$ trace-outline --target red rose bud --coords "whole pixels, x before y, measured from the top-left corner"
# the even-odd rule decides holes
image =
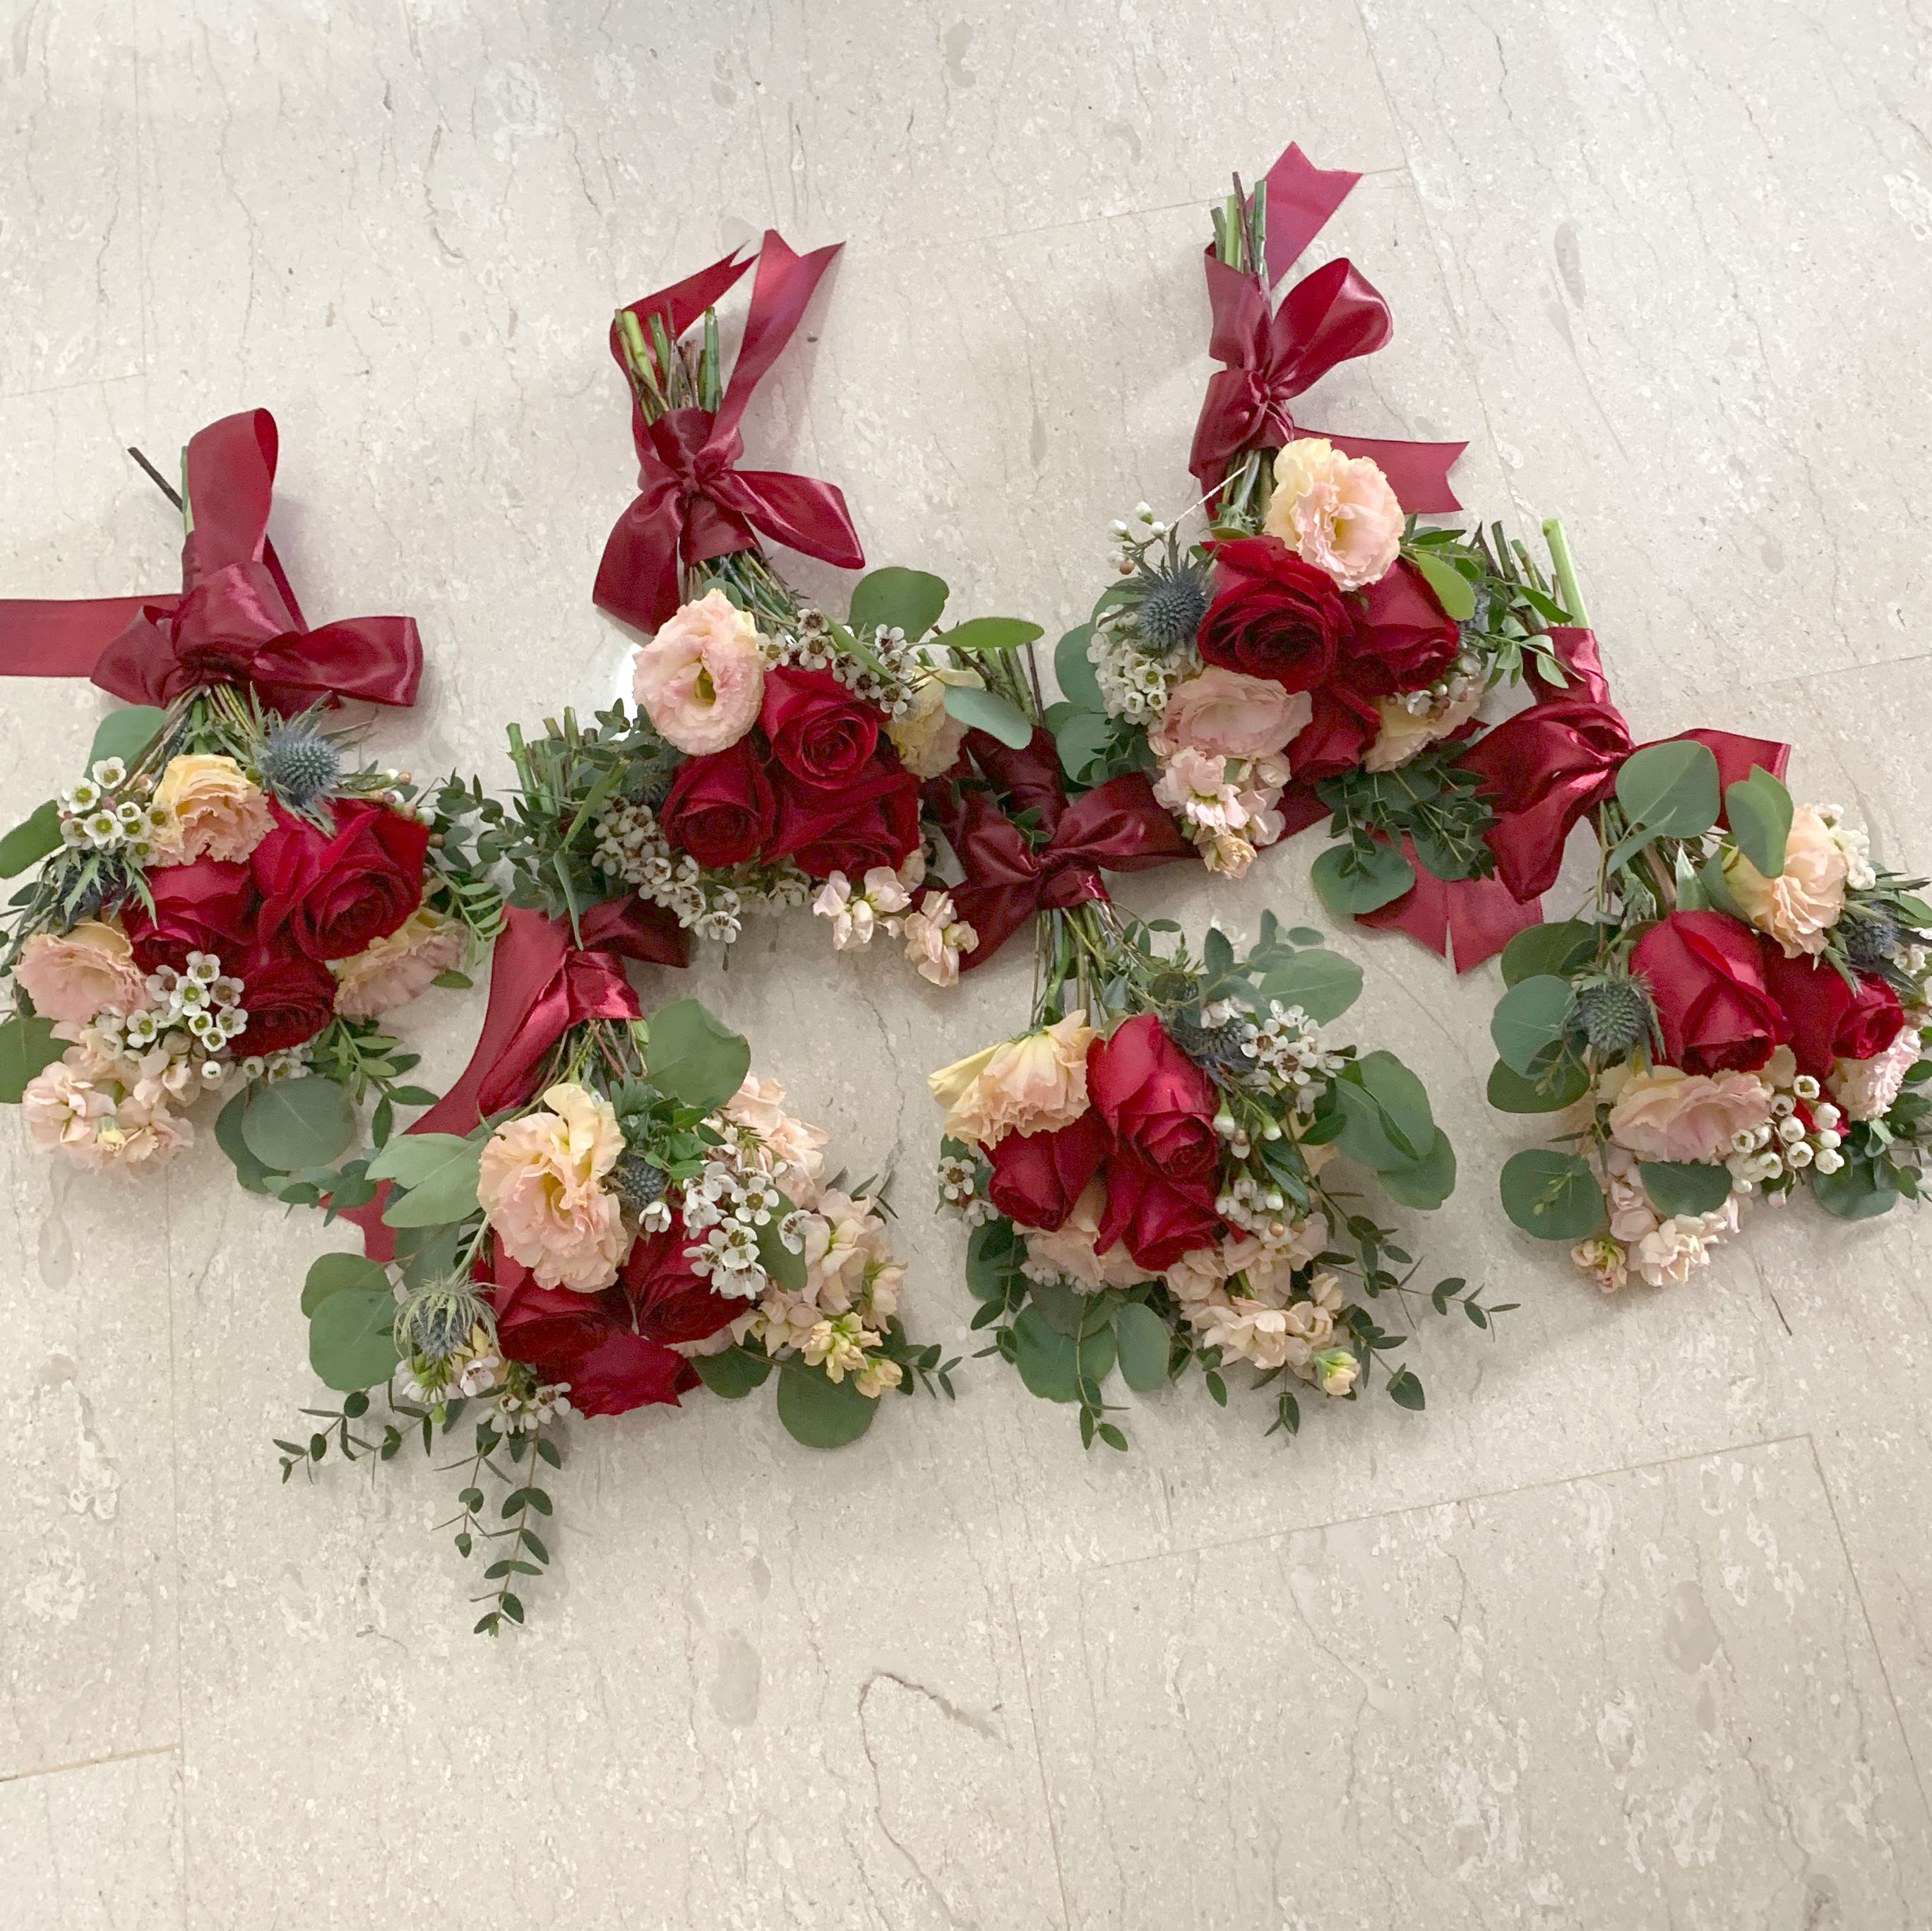
[[[1445,613],[1418,569],[1405,559],[1353,599],[1354,633],[1337,666],[1336,680],[1369,697],[1424,688],[1438,680],[1456,662],[1461,650],[1460,627]]]
[[[859,698],[829,671],[782,666],[766,671],[759,722],[776,761],[790,775],[808,784],[832,787],[860,775],[873,757],[880,734],[881,714],[878,707]]]
[[[132,896],[123,905],[124,925],[138,962],[149,973],[164,966],[182,970],[190,951],[211,952],[220,958],[225,971],[234,972],[238,956],[254,938],[260,901],[248,863],[203,857],[185,864],[154,866],[147,875],[153,910]]]
[[[1020,1226],[1055,1230],[1064,1223],[1107,1153],[1107,1133],[1097,1113],[1091,1107],[1070,1125],[1052,1132],[1033,1134],[1009,1134],[998,1142],[988,1157],[992,1169],[987,1196],[997,1210]]]
[[[378,803],[338,800],[333,806],[334,830],[328,833],[277,806],[278,827],[256,847],[250,862],[262,897],[262,928],[279,934],[314,959],[350,957],[400,926],[420,905],[429,829],[419,821]]]
[[[658,817],[672,848],[688,853],[704,867],[721,868],[758,858],[772,831],[776,817],[772,793],[752,736],[748,736],[724,752],[690,758],[680,767]]]
[[[1774,941],[1763,944],[1765,975],[1768,990],[1789,1020],[1789,1038],[1801,1071],[1822,1079],[1835,1060],[1873,1058],[1890,1046],[1905,1024],[1905,1017],[1896,991],[1875,975],[1860,975],[1853,986],[1832,965],[1808,957],[1787,959]]]
[[[1205,1073],[1176,1045],[1153,1014],[1142,1014],[1126,1021],[1106,1041],[1096,1041],[1089,1051],[1089,1094],[1094,1107],[1105,1122],[1118,1149],[1144,1165],[1176,1180],[1211,1179],[1217,1164],[1220,1145],[1212,1124],[1217,1108],[1214,1089]]]
[[[1178,1179],[1146,1167],[1131,1156],[1115,1156],[1106,1169],[1107,1203],[1095,1240],[1096,1251],[1103,1254],[1118,1242],[1124,1245],[1136,1263],[1154,1275],[1172,1266],[1189,1251],[1215,1243],[1223,1229],[1215,1209],[1216,1185],[1212,1173],[1192,1180]]]
[[[1275,537],[1262,536],[1228,540],[1215,545],[1214,596],[1199,626],[1196,645],[1204,662],[1277,682],[1289,691],[1312,691],[1329,682],[1352,627],[1350,612],[1326,573],[1302,561]]]
[[[297,1045],[320,1033],[334,1017],[336,981],[325,963],[269,940],[260,941],[237,957],[229,969],[243,982],[242,1005],[248,1016],[248,1024],[231,1049],[238,1055],[264,1055]]]
[[[1785,1013],[1767,988],[1759,935],[1729,916],[1709,911],[1676,911],[1645,933],[1632,950],[1630,969],[1648,982],[1664,1039],[1665,1062],[1693,1073],[1756,1070],[1790,1035]]]

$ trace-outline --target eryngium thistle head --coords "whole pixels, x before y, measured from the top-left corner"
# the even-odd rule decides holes
[[[1239,1020],[1210,1029],[1181,1017],[1168,1022],[1166,1030],[1175,1044],[1187,1057],[1205,1070],[1237,1072],[1249,1069],[1253,1064],[1242,1051],[1246,1029]]]
[[[1206,569],[1191,563],[1142,570],[1143,591],[1138,604],[1137,620],[1141,634],[1148,643],[1168,653],[1181,650],[1192,642],[1209,604]]]
[[[662,1197],[668,1184],[668,1176],[662,1168],[650,1164],[640,1153],[628,1152],[620,1158],[610,1175],[610,1184],[622,1202],[635,1211],[640,1211]]]
[[[1630,977],[1607,978],[1580,988],[1576,995],[1576,1011],[1590,1044],[1605,1059],[1615,1060],[1625,1056],[1648,1038],[1652,1026],[1652,1010],[1648,993],[1641,982]]]
[[[494,1317],[488,1304],[460,1280],[434,1281],[411,1293],[399,1308],[394,1326],[398,1347],[428,1362],[441,1362],[466,1344],[478,1324],[494,1332]]]
[[[280,725],[267,735],[261,757],[262,773],[266,785],[288,806],[300,810],[331,791],[340,774],[340,757],[326,737],[303,724]]]
[[[1847,959],[1855,966],[1870,970],[1889,961],[1899,947],[1903,935],[1900,928],[1892,917],[1883,912],[1873,911],[1847,920],[1844,947]]]

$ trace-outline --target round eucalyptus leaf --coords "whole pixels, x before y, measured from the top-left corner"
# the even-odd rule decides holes
[[[948,587],[942,579],[926,572],[897,566],[888,566],[870,571],[854,587],[848,607],[848,623],[853,629],[899,628],[910,641],[915,641],[936,625],[948,599]]]
[[[1593,1234],[1603,1223],[1604,1200],[1590,1167],[1582,1158],[1553,1149],[1538,1148],[1520,1152],[1504,1164],[1500,1178],[1500,1196],[1507,1215],[1516,1226],[1539,1239],[1576,1242]]]
[[[1569,920],[1534,925],[1514,935],[1501,954],[1501,969],[1506,986],[1514,987],[1527,978],[1547,975],[1567,978],[1594,955],[1598,928],[1586,920]]]
[[[1412,888],[1416,881],[1414,868],[1400,851],[1378,842],[1365,857],[1348,845],[1333,845],[1318,856],[1311,869],[1312,880],[1327,909],[1340,918],[1378,910]]]
[[[645,1053],[646,1072],[652,1082],[665,1093],[691,1106],[707,1110],[722,1104],[737,1091],[750,1067],[749,1045],[694,999],[684,998],[668,1003],[650,1017]]]
[[[1522,980],[1507,990],[1492,1014],[1490,1029],[1499,1057],[1513,1071],[1528,1077],[1538,1071],[1539,1059],[1563,1038],[1574,998],[1568,981],[1547,974]]]
[[[725,1399],[740,1399],[747,1395],[767,1380],[775,1365],[767,1356],[740,1346],[735,1346],[716,1354],[692,1357],[692,1366],[707,1389]]]
[[[316,1074],[281,1080],[256,1082],[248,1091],[240,1119],[242,1139],[250,1152],[267,1167],[279,1173],[327,1167],[352,1142],[356,1131],[355,1110],[346,1092],[334,1082]]]
[[[399,1358],[392,1335],[396,1302],[386,1287],[381,1291],[344,1288],[320,1300],[310,1318],[309,1347],[311,1366],[326,1386],[340,1392],[356,1392],[387,1381]]]
[[[364,1293],[388,1291],[388,1277],[382,1264],[358,1254],[339,1251],[322,1254],[312,1263],[306,1278],[301,1299],[302,1312],[312,1317],[323,1300],[340,1291],[357,1291]]]
[[[1810,1169],[1811,1191],[1822,1208],[1837,1218],[1852,1221],[1874,1218],[1888,1212],[1900,1197],[1888,1164],[1869,1161],[1849,1161],[1835,1173],[1827,1175]]]
[[[1167,1325],[1148,1306],[1132,1301],[1121,1306],[1114,1317],[1113,1331],[1122,1377],[1130,1388],[1144,1393],[1161,1387],[1168,1379],[1172,1340]]]
[[[1446,1134],[1439,1128],[1424,1157],[1409,1165],[1382,1170],[1378,1176],[1384,1190],[1400,1204],[1417,1209],[1432,1210],[1441,1206],[1453,1192],[1456,1179],[1456,1164],[1454,1149]]]
[[[1721,1207],[1732,1191],[1732,1176],[1723,1165],[1686,1162],[1640,1161],[1639,1170],[1644,1190],[1660,1217],[1694,1216],[1714,1212]]]
[[[1521,1114],[1535,1114],[1559,1111],[1574,1103],[1588,1091],[1591,1083],[1588,1071],[1573,1060],[1566,1059],[1558,1067],[1528,1077],[1518,1073],[1500,1060],[1492,1068],[1486,1090],[1490,1105],[1500,1111]]]
[[[1360,967],[1341,955],[1322,947],[1300,951],[1268,975],[1258,988],[1262,999],[1280,1000],[1285,1006],[1300,1006],[1317,1025],[1332,1024],[1352,1006],[1361,991],[1364,975]]]
[[[826,1449],[843,1446],[861,1437],[871,1425],[879,1406],[878,1400],[861,1394],[850,1376],[833,1383],[820,1368],[809,1368],[799,1356],[788,1359],[780,1371],[776,1405],[780,1420],[788,1432],[805,1446]]]
[[[944,707],[950,715],[971,728],[985,731],[1010,749],[1024,749],[1030,741],[1034,727],[1031,720],[1011,701],[992,691],[974,686],[948,684],[944,689]]]
[[[1712,751],[1696,740],[1678,738],[1647,746],[1633,752],[1618,768],[1616,783],[1617,800],[1633,826],[1640,826],[1653,836],[1684,838],[1700,836],[1716,823],[1720,805],[1719,768]]]

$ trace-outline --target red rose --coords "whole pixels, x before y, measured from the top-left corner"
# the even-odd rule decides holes
[[[328,833],[277,806],[278,827],[256,848],[250,862],[262,899],[263,929],[286,934],[288,941],[314,959],[350,957],[400,926],[420,905],[429,828],[418,820],[378,803],[338,800],[332,807],[334,830]]]
[[[1763,944],[1765,974],[1768,990],[1789,1020],[1789,1039],[1802,1071],[1822,1079],[1836,1059],[1865,1059],[1882,1053],[1893,1043],[1906,1023],[1898,995],[1885,981],[1873,975],[1861,975],[1855,987],[1829,964],[1808,957],[1786,959],[1775,942]]]
[[[1442,608],[1419,571],[1406,560],[1399,560],[1393,569],[1353,599],[1354,632],[1337,668],[1337,679],[1366,696],[1377,697],[1424,687],[1435,682],[1454,663],[1461,650],[1460,629]]]
[[[1069,1125],[1052,1132],[1031,1134],[1009,1134],[996,1144],[988,1157],[992,1169],[987,1196],[998,1211],[1021,1226],[1053,1230],[1062,1226],[1107,1154],[1107,1132],[1096,1110],[1090,1109]]]
[[[296,1046],[320,1033],[334,1017],[336,981],[325,964],[296,950],[259,939],[230,967],[244,987],[242,1002],[248,1015],[248,1025],[234,1044],[239,1053],[261,1055]]]
[[[1151,1014],[1126,1020],[1106,1041],[1094,1044],[1088,1055],[1088,1089],[1091,1102],[1108,1129],[1117,1147],[1142,1165],[1178,1181],[1191,1182],[1214,1174],[1220,1146],[1213,1124],[1216,1104],[1213,1086],[1204,1071],[1181,1051]]]
[[[1352,626],[1350,613],[1332,581],[1323,572],[1302,561],[1275,537],[1233,539],[1215,546],[1214,595],[1199,626],[1196,645],[1204,661],[1247,674],[1271,679],[1290,691],[1312,690],[1328,682]]]
[[[154,905],[152,912],[134,896],[123,903],[124,923],[138,962],[148,972],[164,966],[182,970],[189,951],[212,953],[220,957],[225,970],[233,971],[234,960],[254,937],[260,900],[248,863],[202,857],[185,864],[155,866],[147,875]]]
[[[690,758],[680,766],[658,813],[660,823],[673,848],[687,852],[704,866],[718,869],[758,857],[776,823],[772,791],[750,735],[724,752]]]
[[[1648,981],[1665,1044],[1664,1060],[1690,1073],[1708,1074],[1725,1070],[1752,1071],[1762,1066],[1790,1031],[1784,1011],[1766,987],[1758,935],[1726,914],[1702,910],[1673,911],[1640,938],[1631,953],[1630,970]]]
[[[765,855],[771,858],[789,856],[810,876],[822,879],[836,869],[856,880],[873,866],[898,866],[920,842],[918,781],[883,752],[836,793],[825,793],[788,779],[780,781],[776,831]]]
[[[1306,785],[1358,767],[1379,734],[1382,720],[1377,707],[1369,699],[1340,685],[1333,685],[1312,693],[1313,710],[1310,722],[1289,743],[1286,752],[1294,779]]]
[[[829,671],[783,666],[766,671],[759,723],[777,763],[791,776],[808,784],[828,787],[856,777],[872,758],[880,734],[881,714],[877,707],[860,698]]]
[[[1172,1266],[1189,1251],[1212,1245],[1220,1238],[1222,1225],[1215,1211],[1216,1185],[1213,1173],[1193,1180],[1180,1179],[1151,1168],[1131,1157],[1118,1156],[1108,1162],[1106,1174],[1107,1202],[1094,1243],[1096,1252],[1105,1253],[1118,1242],[1124,1244],[1136,1263],[1156,1274]]]

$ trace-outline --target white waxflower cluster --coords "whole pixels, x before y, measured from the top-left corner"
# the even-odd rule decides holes
[[[1154,650],[1135,635],[1118,627],[1106,627],[1094,632],[1088,653],[1107,713],[1150,728],[1159,723],[1165,713],[1173,687],[1202,668],[1198,654],[1192,647],[1172,653]]]
[[[138,865],[152,858],[169,828],[170,815],[138,797],[120,794],[128,779],[126,766],[119,758],[95,761],[87,777],[60,794],[58,804],[62,842],[69,850],[117,853]]]
[[[770,1173],[745,1161],[740,1147],[729,1143],[708,1160],[698,1177],[685,1186],[682,1209],[686,1230],[702,1237],[686,1251],[694,1269],[719,1293],[755,1300],[770,1283],[759,1251],[762,1230],[776,1223],[779,1239],[794,1254],[803,1251],[803,1212],[794,1208]]]
[[[958,1214],[969,1228],[993,1219],[997,1210],[977,1190],[978,1163],[956,1155],[942,1155],[937,1164],[935,1173],[942,1209]]]
[[[1837,1107],[1822,1099],[1820,1083],[1810,1075],[1799,1074],[1789,1092],[1776,1092],[1771,1101],[1772,1119],[1751,1130],[1741,1130],[1733,1135],[1726,1163],[1736,1194],[1748,1195],[1760,1187],[1770,1196],[1790,1191],[1801,1172],[1808,1167],[1828,1176],[1843,1168],[1843,1115]],[[1796,1114],[1799,1101],[1807,1103],[1813,1119],[1810,1129]]]
[[[1846,888],[1853,890],[1869,890],[1876,884],[1876,873],[1870,859],[1870,833],[1862,826],[1847,823],[1846,809],[1840,804],[1826,804],[1814,808],[1847,863]]]
[[[531,1380],[526,1383],[513,1374],[496,1394],[496,1406],[508,1433],[518,1435],[548,1426],[553,1420],[566,1418],[574,1411],[568,1398],[570,1383],[544,1383]]]
[[[1270,1000],[1266,1019],[1257,1023],[1238,1008],[1227,1008],[1228,1017],[1247,1019],[1248,1029],[1240,1050],[1256,1065],[1250,1083],[1263,1089],[1293,1094],[1299,1110],[1312,1111],[1328,1081],[1347,1065],[1346,1055],[1330,1050],[1304,1009]],[[1204,1023],[1218,1024],[1226,1022],[1204,1012]]]
[[[755,879],[734,883],[705,870],[689,854],[674,854],[652,808],[641,803],[620,803],[608,806],[597,820],[592,858],[600,869],[629,884],[640,896],[673,911],[682,926],[728,945],[740,935],[748,910],[776,911],[803,903],[812,890],[810,878],[789,859],[759,872]]]
[[[178,1104],[188,1102],[196,1092],[218,1088],[234,1067],[228,1056],[230,1042],[246,1029],[249,1017],[240,1003],[244,990],[239,980],[222,973],[216,954],[190,952],[182,972],[164,966],[145,980],[149,1005],[128,1015],[105,1008],[78,1032],[78,1043],[105,1060],[128,1062],[140,1069],[139,1077],[157,1082]]]
[[[921,675],[921,665],[903,629],[895,626],[864,632],[868,647],[878,661],[876,665],[842,649],[823,613],[808,607],[801,611],[795,631],[775,635],[760,633],[760,647],[768,665],[828,671],[864,701],[878,705],[889,717],[898,718],[913,709],[914,689]]]

